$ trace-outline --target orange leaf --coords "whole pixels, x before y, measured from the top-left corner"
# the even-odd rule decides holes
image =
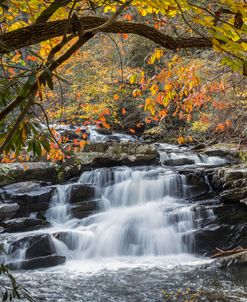
[[[78,145],[79,143],[80,142],[76,139],[74,139],[73,143],[74,141],[74,145]]]
[[[84,141],[80,141],[79,145],[81,150],[82,149],[85,147],[86,142]]]
[[[99,119],[100,121],[105,122],[106,122],[106,118],[103,116],[102,115]]]
[[[223,132],[225,128],[224,124],[220,123],[216,126],[215,131],[218,132]]]
[[[111,128],[110,125],[104,122],[103,124],[102,124],[104,128],[109,129]]]
[[[184,144],[185,142],[185,138],[181,136],[179,136],[178,139],[177,139],[179,144]]]
[[[122,35],[123,39],[126,39],[124,40],[128,39],[128,34],[124,33]]]
[[[126,14],[124,17],[125,20],[130,21],[132,20],[132,18],[131,14]]]
[[[115,94],[114,96],[114,100],[117,101],[119,100],[119,95]]]
[[[124,108],[122,108],[122,114],[125,115],[126,113],[126,109]]]

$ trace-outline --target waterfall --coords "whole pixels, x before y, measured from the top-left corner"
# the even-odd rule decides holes
[[[177,167],[163,166],[121,167],[103,168],[83,172],[76,184],[57,185],[50,203],[50,208],[46,211],[45,216],[52,226],[45,231],[39,230],[31,232],[31,234],[49,234],[57,255],[65,256],[69,260],[79,260],[103,258],[164,256],[188,254],[193,253],[194,239],[194,233],[199,230],[204,219],[214,219],[213,211],[190,201],[196,189],[189,182],[189,178],[185,172],[184,176]],[[160,151],[161,158],[168,160],[186,157],[193,160],[195,164],[205,163],[220,164],[224,160],[220,158],[210,158],[205,155],[187,154],[188,150],[178,148],[167,144]],[[12,255],[10,261],[15,262],[26,260],[27,241],[19,242],[19,249],[13,252],[7,248],[7,252]],[[73,217],[75,209],[79,211],[88,211],[87,217],[82,219]],[[83,190],[93,186],[94,189],[88,200],[83,197]],[[81,185],[81,190],[75,202],[72,196]],[[210,191],[208,180],[204,179],[204,184]],[[96,214],[93,208],[96,204],[99,210]],[[0,260],[6,262],[6,257],[0,255]],[[83,200],[77,199],[81,195]],[[20,238],[26,235],[21,233]]]
[[[99,169],[92,171],[84,172],[77,183],[95,185],[98,189],[95,197],[100,198],[101,208],[100,212],[63,228],[62,233],[58,240],[54,237],[54,243],[58,253],[64,255],[69,259],[83,259],[103,257],[138,256],[159,256],[188,253],[193,249],[193,232],[198,225],[197,221],[201,217],[195,214],[194,206],[188,205],[185,199],[190,196],[190,187],[187,183],[185,176],[164,167],[139,168],[117,167],[118,168]],[[60,217],[60,207],[55,201],[48,213],[50,218]],[[64,207],[63,200],[68,200],[69,198],[59,199]],[[62,190],[62,192],[69,194],[69,190]],[[69,221],[68,217],[63,221]]]
[[[46,216],[47,220],[53,224],[63,224],[68,221],[70,217],[69,214],[69,201],[70,195],[71,185],[60,185],[56,187],[56,189],[55,193],[54,193],[51,201],[51,205],[47,212],[46,211]]]

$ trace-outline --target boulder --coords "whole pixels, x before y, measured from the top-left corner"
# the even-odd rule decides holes
[[[95,196],[95,187],[91,185],[81,184],[75,184],[73,185],[72,185],[70,193],[70,198],[69,202],[72,203],[77,203],[87,201],[94,198]]]
[[[232,189],[238,188],[240,187],[244,187],[246,186],[247,188],[247,178],[243,178],[233,181],[229,181],[223,184],[223,187],[222,185],[223,190]]]
[[[214,252],[216,248],[225,249],[230,249],[232,246],[232,241],[228,239],[230,237],[232,233],[231,231],[231,227],[227,225],[223,225],[213,224],[213,223],[195,232],[193,236],[193,247],[192,252],[201,255],[206,255],[211,256]],[[183,239],[186,240],[186,237]]]
[[[97,201],[93,200],[91,201],[86,201],[75,204],[71,207],[70,211],[73,217],[80,219],[86,218],[87,217],[92,214],[96,211],[98,207],[97,206]]]
[[[86,144],[83,150],[85,152],[98,152],[102,153],[106,152],[109,147],[112,143],[110,142],[96,142],[94,143],[90,143]]]
[[[41,181],[49,181],[53,183],[58,183],[58,174],[59,166],[54,163],[48,162],[27,162],[25,163],[17,163],[1,164],[0,175],[0,185],[4,186],[13,183],[21,181],[30,181],[34,180]]]
[[[12,219],[10,218],[14,217],[18,210],[20,206],[16,203],[9,204],[5,203],[1,204],[0,205],[0,222],[1,222],[7,219]]]
[[[200,151],[204,150],[207,146],[206,144],[201,143],[199,144],[198,144],[192,147],[191,150],[194,151]]]
[[[177,166],[188,165],[195,164],[194,160],[186,158],[179,158],[175,159],[169,159],[164,161],[163,164],[169,166]]]
[[[139,165],[146,165],[155,164],[159,158],[159,154],[154,145],[129,142],[119,143],[115,142],[111,143],[105,152],[81,152],[76,154],[80,162],[81,168],[82,171],[91,168],[108,167],[122,165],[128,165],[132,166]]]
[[[25,217],[23,218],[12,219],[0,224],[4,229],[4,232],[12,233],[15,232],[23,232],[37,230],[42,228],[46,228],[50,226],[50,223],[45,220],[28,218]]]
[[[19,269],[28,270],[34,269],[45,268],[51,267],[63,264],[66,262],[66,257],[57,255],[48,255],[50,256],[37,257],[37,258],[20,261],[13,262],[11,263],[7,263],[6,266],[11,270]]]
[[[216,170],[213,175],[212,180],[212,184],[214,188],[218,189],[222,189],[227,182],[228,184],[228,185],[240,179],[246,179],[247,177],[247,167],[244,163],[243,165],[239,165],[228,167],[224,167]]]
[[[32,235],[24,237],[18,240],[11,243],[10,244],[7,252],[12,258],[16,253],[25,248],[26,250],[25,254],[25,258],[28,259],[53,255],[55,252],[55,247],[50,234],[40,234],[36,235]]]
[[[217,145],[213,145],[206,148],[204,152],[206,154],[209,156],[217,156],[226,158],[229,160],[234,161],[239,160],[239,146],[237,143],[236,145],[232,144],[215,144]]]
[[[224,204],[211,200],[206,201],[208,202],[202,201],[205,206],[204,211],[212,210],[211,215],[205,212],[206,216],[201,212],[202,208],[202,204],[198,207],[196,207],[196,211],[200,211],[200,215],[203,219],[200,224],[200,228],[194,232],[193,237],[193,247],[192,252],[202,255],[207,254],[205,255],[212,256],[215,252],[216,248],[223,250],[231,250],[236,248],[240,246],[247,247],[247,212],[245,207],[238,204]],[[196,212],[194,217],[197,217]]]
[[[114,161],[120,164],[128,165],[127,164],[131,165],[154,164],[157,160],[159,158],[159,154],[154,145],[147,144],[129,143],[124,143],[118,144],[116,143],[111,145],[108,149],[106,154],[106,158],[108,158],[112,161]]]
[[[244,199],[247,198],[247,187],[239,187],[241,188],[236,188],[228,190],[225,191],[220,194],[220,198],[221,202],[226,203],[234,203],[239,202]]]
[[[2,188],[0,194],[3,200],[7,203],[16,203],[20,206],[18,212],[20,216],[26,216],[33,212],[38,212],[48,210],[49,206],[52,195],[56,187],[49,186],[46,182],[36,182],[30,181],[28,182],[22,182],[9,185]]]

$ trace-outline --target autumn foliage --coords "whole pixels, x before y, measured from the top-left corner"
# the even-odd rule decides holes
[[[0,51],[2,53],[0,71],[0,146],[2,162],[25,161],[35,158],[45,158],[49,160],[63,160],[75,151],[82,150],[87,142],[88,137],[84,130],[88,125],[124,131],[137,135],[149,127],[172,123],[176,129],[175,135],[179,144],[198,141],[198,133],[212,133],[219,137],[226,134],[230,137],[242,134],[238,123],[246,121],[241,109],[246,107],[245,101],[246,95],[243,88],[246,82],[247,67],[246,56],[247,11],[245,1],[224,0],[216,1],[186,1],[182,0],[162,1],[103,1],[99,0],[59,1],[10,1],[0,1],[1,18]],[[75,132],[79,137],[70,142],[66,136],[61,136],[50,123],[67,123],[75,125]],[[34,43],[30,37],[23,38],[28,29],[31,33],[47,27],[56,29],[47,36],[42,31],[39,43]],[[91,26],[83,23],[88,16],[101,18]],[[133,51],[137,38],[130,33],[138,34],[142,39],[137,50]],[[143,36],[156,43],[144,44]],[[15,43],[16,39],[22,43],[26,47],[18,47]],[[65,24],[62,34],[57,24]],[[207,53],[211,58],[203,57],[203,53]],[[143,52],[146,56],[139,60]],[[133,55],[136,59],[133,65]],[[131,122],[127,121],[130,116]]]

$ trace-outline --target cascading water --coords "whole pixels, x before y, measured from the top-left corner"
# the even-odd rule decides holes
[[[205,264],[210,261],[205,258],[193,256],[196,234],[206,227],[210,237],[210,227],[219,227],[212,205],[203,194],[205,190],[207,194],[211,189],[207,178],[201,180],[195,185],[195,179],[199,171],[204,171],[202,164],[221,164],[225,162],[222,158],[202,157],[185,149],[169,145],[163,145],[160,152],[161,162],[182,157],[189,157],[191,164],[182,166],[155,166],[130,168],[126,167],[103,168],[84,172],[76,183],[57,186],[48,210],[44,215],[51,224],[49,228],[20,233],[3,235],[8,240],[11,235],[13,244],[5,245],[11,259],[4,255],[0,256],[0,262],[15,262],[18,269],[21,260],[30,260],[29,242],[26,238],[48,236],[52,241],[56,254],[66,259],[66,264],[45,270],[14,273],[31,292],[37,301],[80,302],[112,301],[116,302],[129,301],[185,301],[184,292],[189,300],[215,302],[246,301],[246,289],[226,274],[205,268]],[[75,207],[82,206],[85,200],[73,200],[76,188],[96,187],[94,199],[87,202],[98,202],[98,212],[81,219],[73,217]],[[50,245],[41,240],[45,245],[34,246],[35,252],[39,249],[45,252]],[[171,295],[165,295],[162,300],[162,290]],[[194,296],[189,296],[189,287]]]
[[[69,205],[68,203],[70,194],[71,186],[69,185],[61,185],[56,187],[56,189],[55,193],[52,198],[51,202],[51,206],[48,210],[46,214],[46,216],[47,220],[54,224],[63,224],[69,220]]]
[[[174,147],[174,145],[164,144],[159,144],[158,147],[160,154],[160,160],[161,164],[166,163],[167,160],[170,160],[185,159],[185,165],[188,160],[192,161],[191,162],[190,164],[201,165],[221,165],[225,164],[229,162],[226,158],[224,158],[217,156],[209,156],[206,154],[194,153],[186,148],[185,146],[184,148]]]
[[[83,172],[76,185],[88,185],[96,187],[95,198],[98,204],[98,213],[90,215],[86,218],[80,219],[73,217],[71,201],[71,191],[74,184],[58,185],[53,195],[50,206],[45,215],[51,226],[46,232],[51,235],[56,251],[58,255],[66,256],[67,260],[76,260],[117,257],[150,256],[161,256],[185,254],[193,252],[193,233],[200,228],[201,217],[213,217],[212,211],[207,211],[202,214],[196,209],[195,204],[188,202],[193,195],[193,189],[187,181],[187,176],[182,174],[176,169],[164,166],[144,167],[133,168],[127,167],[104,168]],[[181,156],[181,150],[170,149],[171,145],[162,146],[159,154],[168,154],[169,158],[184,156],[184,152]],[[25,259],[26,241],[19,247],[20,252],[12,257],[11,261],[21,261]],[[192,153],[191,157],[196,158]]]
[[[135,168],[122,167],[109,169],[100,169],[83,173],[79,179],[79,183],[95,185],[98,189],[96,194],[100,199],[101,211],[80,221],[76,220],[70,221],[63,216],[63,230],[55,229],[67,234],[63,238],[63,244],[54,238],[54,243],[59,253],[70,259],[80,259],[104,257],[137,256],[161,256],[188,253],[193,249],[193,232],[197,225],[197,220],[201,217],[196,217],[192,206],[187,204],[184,199],[190,196],[190,188],[186,181],[186,177],[166,168],[161,167],[145,168]],[[61,193],[69,192],[68,186],[66,190],[58,191],[55,201],[49,210],[47,216],[51,220],[61,216],[61,208],[65,205],[63,200],[69,200],[68,195],[66,199]],[[56,201],[61,200],[61,207]]]

